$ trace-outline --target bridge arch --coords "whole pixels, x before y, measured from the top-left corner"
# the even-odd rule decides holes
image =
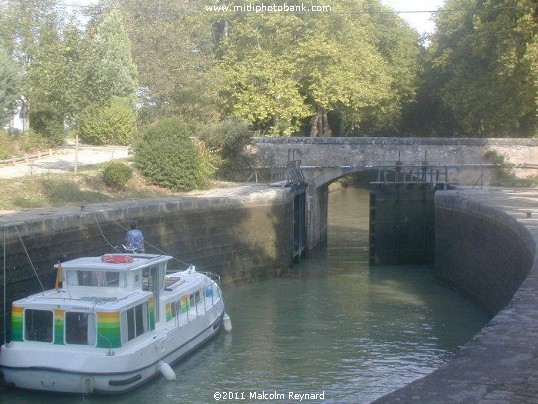
[[[395,166],[396,162],[402,161],[419,168],[425,162],[431,165],[447,167],[445,182],[474,185],[491,183],[495,177],[495,165],[488,157],[491,153],[505,156],[514,167],[516,175],[523,177],[535,175],[538,168],[538,139],[509,139],[445,138],[407,138],[403,137],[381,138],[366,137],[356,138],[316,138],[283,137],[279,138],[255,138],[252,151],[263,166],[286,166],[290,160],[301,161],[301,168],[307,185],[305,202],[307,235],[306,236],[306,251],[315,249],[326,244],[327,221],[328,184],[342,176],[382,166]],[[421,176],[427,174],[422,171]]]
[[[342,177],[357,173],[370,171],[373,169],[364,166],[350,167],[301,167],[306,185],[306,192],[305,205],[306,245],[307,251],[315,250],[326,245],[327,241],[328,221],[328,190],[331,183]]]
[[[337,179],[348,175],[360,173],[374,173],[375,186],[370,188],[371,193],[370,204],[372,209],[381,215],[370,215],[370,263],[375,264],[429,263],[433,253],[428,244],[420,240],[432,239],[433,235],[433,196],[436,189],[447,187],[446,176],[440,176],[437,168],[423,165],[417,166],[404,166],[396,163],[393,167],[386,166],[376,167],[366,165],[334,167],[302,167],[302,177],[307,184],[305,203],[306,247],[307,251],[325,246],[327,241],[328,221],[329,185]],[[406,223],[411,219],[419,224],[413,225]],[[407,244],[406,251],[399,246]],[[415,253],[417,262],[412,261]]]

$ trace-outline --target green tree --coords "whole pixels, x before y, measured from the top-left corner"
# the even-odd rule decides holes
[[[37,38],[37,45],[34,51],[32,61],[27,68],[27,82],[26,95],[29,101],[30,111],[30,128],[47,139],[50,144],[61,143],[63,139],[64,125],[64,107],[65,81],[69,74],[70,65],[65,63],[63,52],[64,46],[59,35],[59,23],[55,15],[49,14],[40,27]]]
[[[97,7],[88,26],[84,37],[73,27],[64,35],[64,60],[69,60],[74,73],[67,79],[64,91],[67,117],[77,124],[78,133],[84,141],[95,144],[126,144],[131,141],[135,125],[135,108],[138,84],[136,67],[131,54],[131,46],[121,13],[114,7]]]
[[[85,81],[85,75],[86,63],[85,56],[87,52],[88,43],[84,34],[74,22],[66,24],[63,30],[61,56],[65,67],[62,82],[57,84],[62,88],[61,107],[66,123],[71,127],[75,127],[76,118],[87,106],[89,101],[84,95],[88,90],[84,90],[84,87],[92,84]]]
[[[54,0],[1,0],[0,5],[0,38],[9,55],[23,67],[28,66],[33,60],[35,52],[38,47],[39,32],[42,25],[58,15]]]
[[[459,10],[439,13],[437,20],[437,29],[429,49],[432,60],[432,73],[430,79],[435,80],[441,102],[440,109],[449,110],[463,135],[484,137],[493,136],[531,136],[536,133],[537,105],[538,97],[536,48],[538,39],[538,26],[536,22],[536,3],[531,0],[446,0],[444,10]]]
[[[39,48],[40,36],[52,22],[58,22],[58,13],[55,8],[55,4],[53,0],[3,0],[0,4],[0,41],[12,59],[17,62],[21,71],[22,83],[21,95],[20,100],[23,111],[23,116],[28,116],[28,112],[33,102],[29,93],[29,84],[27,80],[28,69],[36,59],[36,55]]]
[[[297,130],[298,126],[308,120],[308,132],[310,136],[330,136],[335,129],[337,135],[398,125],[402,105],[413,100],[417,84],[419,46],[416,35],[396,17],[383,19],[370,16],[391,12],[377,1],[369,2],[345,0],[326,2],[333,10],[324,14],[308,13],[265,14],[241,13],[226,15],[221,39],[218,44],[221,59],[217,67],[224,78],[227,90],[222,92],[228,107],[226,113],[242,116],[252,124],[271,133],[289,134]],[[292,2],[286,4],[300,6],[300,2]]]
[[[201,125],[213,122],[219,119],[219,89],[221,80],[219,72],[210,69],[214,62],[213,42],[210,13],[204,12],[203,5],[212,3],[208,0],[200,0],[196,2],[181,0],[165,2],[158,0],[115,0],[125,14],[128,32],[132,43],[134,59],[139,71],[141,94],[139,100],[141,108],[141,116],[150,123],[159,116],[176,116],[193,125]]]
[[[10,58],[4,48],[0,44],[0,124],[4,123],[7,118],[9,118],[15,109],[15,102],[18,98],[20,94],[21,88],[20,76],[18,67]]]
[[[421,76],[424,70],[423,59],[424,51],[420,43],[419,34],[414,30],[409,28],[403,19],[378,2],[373,1],[365,3],[365,8],[369,15],[373,28],[370,32],[376,48],[382,56],[383,60],[387,65],[391,79],[391,86],[389,98],[379,111],[374,110],[369,118],[363,120],[363,131],[370,133],[385,133],[393,131],[402,131],[402,115],[407,108],[415,103]]]
[[[222,71],[227,70],[227,81],[229,85],[227,91],[222,93],[226,95],[228,106],[226,113],[234,116],[240,116],[262,131],[269,127],[272,134],[280,134],[289,135],[298,129],[302,119],[311,115],[310,109],[305,101],[305,97],[299,92],[298,83],[293,77],[297,75],[296,65],[289,60],[282,58],[277,58],[269,52],[255,49],[252,53],[242,54],[239,61],[237,57],[227,56],[219,66]]]
[[[102,19],[92,26],[87,36],[88,44],[87,51],[84,55],[83,78],[84,86],[80,89],[88,104],[105,102],[114,96],[131,99],[134,107],[138,85],[137,78],[137,68],[132,58],[130,41],[126,31],[121,13],[115,8],[106,9]]]

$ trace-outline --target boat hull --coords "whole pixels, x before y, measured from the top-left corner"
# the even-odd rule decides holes
[[[217,335],[222,329],[224,310],[223,304],[217,304],[203,316],[196,319],[185,326],[154,333],[130,348],[117,350],[113,352],[101,349],[98,354],[90,352],[67,353],[59,350],[43,352],[38,348],[33,348],[25,344],[12,343],[2,347],[2,362],[0,368],[7,385],[21,388],[62,393],[103,394],[120,394],[134,389],[161,373],[160,368],[161,363],[174,364]],[[32,364],[27,366],[21,365],[21,357],[32,358]],[[37,364],[36,357],[43,357]],[[76,354],[76,360],[69,357]]]

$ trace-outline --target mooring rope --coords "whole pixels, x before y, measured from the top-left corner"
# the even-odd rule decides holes
[[[37,271],[33,264],[25,245],[20,234],[17,226],[15,224],[14,228],[15,227],[17,234],[25,252],[28,259],[36,277],[44,293],[45,289],[37,273]]]
[[[117,247],[110,243],[109,241],[104,234],[104,232],[103,232],[97,217],[97,213],[99,212],[96,212],[94,216],[95,218],[96,223],[100,232],[102,236],[105,241],[112,249],[117,250]]]
[[[158,252],[165,255],[169,255],[168,253],[160,249],[154,245],[150,243],[144,238],[144,243],[148,245]],[[181,264],[188,268],[189,267],[192,265],[181,260],[176,257],[172,256],[172,258]],[[113,221],[113,222],[126,231],[128,231],[129,230],[120,223],[114,220]]]

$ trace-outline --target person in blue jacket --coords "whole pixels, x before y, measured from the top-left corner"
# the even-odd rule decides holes
[[[137,228],[136,222],[131,222],[130,226],[130,230],[127,232],[125,242],[125,249],[129,251],[140,253],[145,251],[144,242],[144,237],[142,231]]]

